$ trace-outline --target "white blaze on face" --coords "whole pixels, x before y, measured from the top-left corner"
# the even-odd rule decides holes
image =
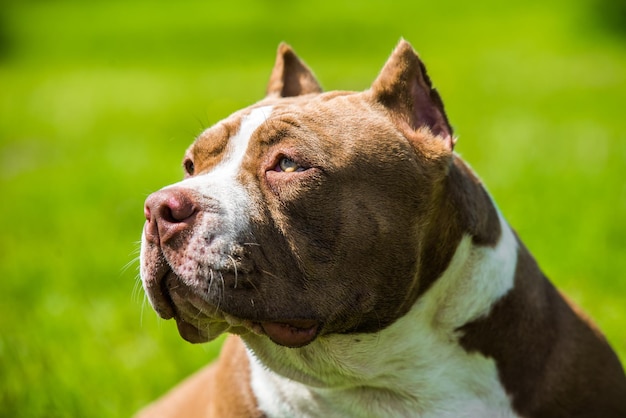
[[[268,118],[272,111],[272,106],[265,106],[253,109],[250,113],[243,117],[238,132],[229,139],[225,154],[220,162],[207,173],[191,177],[168,187],[180,187],[190,189],[200,195],[200,200],[197,202],[203,215],[199,218],[189,242],[190,251],[205,246],[205,237],[213,237],[214,254],[228,254],[229,250],[240,235],[248,229],[249,223],[249,209],[251,200],[246,190],[237,178],[251,139],[254,133]],[[226,268],[230,262],[228,258],[218,260],[212,259],[213,268]]]
[[[273,108],[272,106],[264,106],[262,107],[253,109],[249,114],[243,117],[240,128],[237,134],[230,138],[225,155],[221,162],[210,171],[208,175],[215,176],[222,176],[235,177],[242,163],[251,138],[254,132],[267,120],[271,113]]]
[[[243,117],[238,132],[230,138],[226,148],[226,153],[220,162],[207,173],[192,177],[172,186],[185,186],[200,191],[206,190],[212,187],[216,184],[225,183],[233,186],[236,181],[236,177],[239,171],[253,134],[266,121],[272,112],[273,106],[263,106],[252,110],[249,114]]]

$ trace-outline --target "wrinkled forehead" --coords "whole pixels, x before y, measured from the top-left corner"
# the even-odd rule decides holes
[[[290,98],[274,98],[264,100],[252,106],[235,113],[206,130],[200,135],[187,151],[187,157],[192,158],[198,173],[229,162],[232,165],[241,162],[247,150],[254,135],[260,128],[265,129],[267,134],[257,139],[271,142],[272,138],[279,138],[283,129],[288,128],[297,129],[307,125],[310,130],[316,121],[331,120],[337,119],[333,115],[334,101],[343,99],[349,102],[349,98],[357,94],[350,92],[332,92],[323,94],[302,96]],[[345,112],[346,103],[341,106]]]

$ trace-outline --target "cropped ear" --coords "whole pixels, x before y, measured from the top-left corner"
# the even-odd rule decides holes
[[[281,43],[278,48],[276,60],[269,82],[267,89],[267,96],[286,97],[290,97],[313,93],[321,93],[322,89],[316,79],[312,72],[297,56],[290,46],[285,43]]]
[[[425,67],[412,47],[407,41],[401,40],[386,63],[381,72],[371,87],[375,100],[387,107],[392,113],[396,122],[402,124],[401,128],[416,131],[426,126],[435,135],[441,137],[445,142],[445,144],[451,151],[454,145],[453,132],[445,113],[443,103],[437,91],[433,88]]]

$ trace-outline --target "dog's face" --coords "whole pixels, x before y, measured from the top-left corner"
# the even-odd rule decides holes
[[[146,202],[146,223],[142,242],[141,277],[153,307],[163,318],[175,318],[182,337],[193,342],[209,341],[225,331],[266,335],[276,344],[294,347],[306,345],[319,336],[336,333],[371,332],[386,327],[410,308],[418,294],[420,272],[425,264],[420,258],[422,237],[433,215],[432,206],[451,162],[452,136],[439,97],[432,88],[421,64],[408,44],[401,42],[371,89],[361,93],[334,92],[322,93],[314,77],[288,47],[281,46],[265,100],[236,113],[202,133],[189,149],[184,159],[185,179],[151,195]]]

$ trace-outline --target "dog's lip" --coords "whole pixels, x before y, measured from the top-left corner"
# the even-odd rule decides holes
[[[175,274],[169,265],[163,261],[162,264],[154,274],[156,279],[146,282],[147,293],[153,308],[162,319],[170,319],[174,317],[175,313],[172,300],[167,288],[167,280],[169,275]]]
[[[317,338],[322,327],[320,321],[304,319],[296,319],[294,320],[270,321],[261,321],[257,323],[266,335],[276,344],[292,348],[297,348],[305,346],[309,344]]]
[[[217,320],[206,323],[202,326],[195,325],[179,317],[175,317],[176,322],[179,333],[182,338],[191,343],[197,344],[198,343],[204,343],[213,340],[223,333],[226,332],[233,332],[233,331],[228,323],[222,320]]]
[[[205,329],[192,324],[179,317],[175,317],[180,335],[186,340],[193,343],[198,343],[210,341],[222,332],[228,332],[243,336],[250,332],[259,335],[267,336],[273,343],[290,348],[299,348],[307,345],[314,341],[319,335],[323,327],[321,322],[314,320],[306,320],[256,321],[238,318],[223,312],[223,320],[216,319],[211,326],[216,329]]]

